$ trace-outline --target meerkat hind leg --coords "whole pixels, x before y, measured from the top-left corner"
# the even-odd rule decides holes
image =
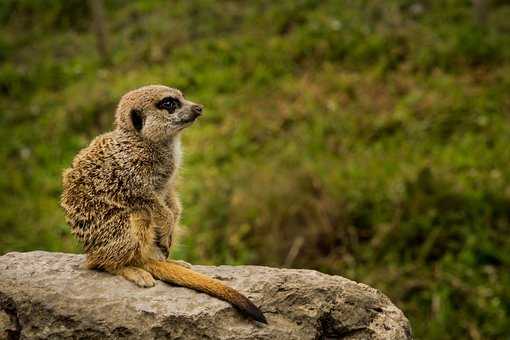
[[[136,267],[132,266],[127,266],[116,270],[110,271],[113,274],[119,275],[141,287],[153,287],[155,284],[155,280],[151,274],[147,271],[141,268]]]

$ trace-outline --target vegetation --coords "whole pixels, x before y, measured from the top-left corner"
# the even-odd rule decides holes
[[[268,1],[108,1],[105,15],[109,32],[109,64],[102,63],[97,50],[87,2],[75,0],[67,1],[8,0],[0,2],[0,105],[0,163],[0,253],[15,250],[81,251],[70,235],[58,203],[61,189],[60,174],[76,153],[96,135],[110,129],[116,103],[123,92],[148,83],[164,83],[181,89],[190,99],[205,104],[206,115],[184,134],[185,160],[181,184],[186,231],[174,255],[198,263],[257,264],[311,268],[365,282],[384,291],[410,318],[417,339],[502,339],[510,337],[510,119],[510,6],[504,1],[491,1],[484,23],[476,20],[469,0],[426,1],[328,0]]]

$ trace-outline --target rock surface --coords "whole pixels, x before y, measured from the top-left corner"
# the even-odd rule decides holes
[[[403,314],[385,295],[374,289],[338,276],[332,276],[309,270],[296,270],[251,266],[192,266],[195,270],[214,277],[239,290],[252,299],[261,308],[268,320],[268,325],[259,324],[242,316],[228,304],[204,294],[158,281],[154,288],[140,288],[120,277],[80,268],[84,258],[80,255],[36,251],[25,253],[9,253],[0,257],[0,339],[116,339],[120,338],[137,339],[386,339],[412,339],[409,322]]]

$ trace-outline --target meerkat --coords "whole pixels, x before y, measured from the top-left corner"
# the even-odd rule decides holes
[[[116,109],[114,130],[97,137],[75,157],[70,168],[64,170],[61,204],[72,232],[82,243],[86,254],[86,268],[103,270],[115,275],[119,275],[141,287],[155,286],[155,279],[200,291],[228,302],[256,321],[267,323],[263,314],[247,297],[217,280],[193,271],[186,265],[167,259],[172,245],[172,236],[180,217],[182,208],[175,187],[175,181],[181,158],[180,132],[192,124],[202,113],[203,106],[185,99],[179,90],[160,85],[150,85],[126,93],[121,99]]]

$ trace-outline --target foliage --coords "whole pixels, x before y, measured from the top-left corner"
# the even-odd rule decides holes
[[[175,256],[199,263],[260,264],[311,268],[348,277],[382,289],[411,319],[417,339],[506,338],[510,335],[510,236],[510,140],[508,115],[510,111],[510,27],[507,22],[510,7],[503,1],[493,1],[486,27],[476,26],[469,1],[317,1],[179,1],[107,2],[113,66],[103,67],[94,49],[94,37],[88,29],[90,17],[82,1],[54,1],[49,5],[27,0],[0,3],[0,21],[4,28],[0,37],[0,132],[2,136],[0,186],[0,252],[37,249],[80,251],[79,245],[73,241],[58,205],[61,169],[69,165],[73,155],[96,135],[111,128],[113,110],[121,93],[146,83],[162,83],[181,88],[188,97],[206,105],[206,115],[183,135],[186,152],[181,184],[186,230]]]

